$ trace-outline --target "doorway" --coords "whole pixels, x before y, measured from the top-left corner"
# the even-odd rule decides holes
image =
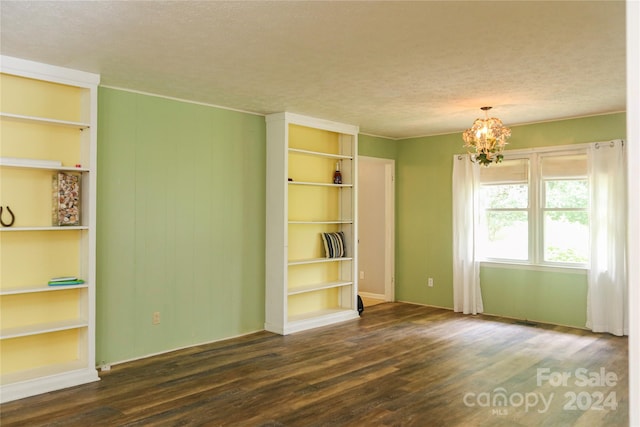
[[[383,302],[394,301],[395,297],[394,281],[395,239],[395,160],[370,157],[358,156],[358,163],[358,268],[359,279],[358,293],[363,299],[365,306]]]

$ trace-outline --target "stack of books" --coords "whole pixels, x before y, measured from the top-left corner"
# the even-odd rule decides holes
[[[85,281],[74,276],[65,276],[63,277],[55,277],[49,280],[48,285],[51,286],[55,286],[74,285],[83,284],[84,282]]]

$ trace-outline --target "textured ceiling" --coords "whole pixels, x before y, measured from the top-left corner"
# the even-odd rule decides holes
[[[287,111],[358,125],[363,133],[398,138],[457,132],[469,127],[484,105],[493,105],[492,113],[509,125],[624,111],[626,104],[625,69],[625,1],[506,1],[322,2],[238,1],[0,1],[0,50],[1,54],[102,74],[102,84],[211,104],[260,114]]]

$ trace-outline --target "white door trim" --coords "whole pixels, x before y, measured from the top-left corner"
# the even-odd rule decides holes
[[[387,219],[385,225],[385,293],[386,301],[395,301],[395,160],[389,159],[385,164],[385,209],[386,213],[385,218]]]

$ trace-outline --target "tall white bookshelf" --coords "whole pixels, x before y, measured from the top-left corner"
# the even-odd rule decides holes
[[[290,113],[278,113],[266,117],[267,130],[266,245],[266,312],[265,329],[280,334],[287,334],[357,318],[357,143],[358,127]],[[322,233],[343,233],[346,252],[337,257],[327,257],[322,238]],[[333,182],[335,167],[339,168],[342,178],[340,183]]]
[[[95,293],[97,99],[99,75],[3,56],[0,63],[0,121],[2,126],[0,152],[0,203],[4,225],[0,229],[0,403],[68,387],[99,380],[95,364]],[[73,225],[57,225],[52,221],[53,199],[52,178],[60,172],[80,178],[80,221]],[[51,286],[47,283],[52,277],[71,276],[81,279],[83,283]],[[10,225],[9,208],[14,215],[14,222]]]

